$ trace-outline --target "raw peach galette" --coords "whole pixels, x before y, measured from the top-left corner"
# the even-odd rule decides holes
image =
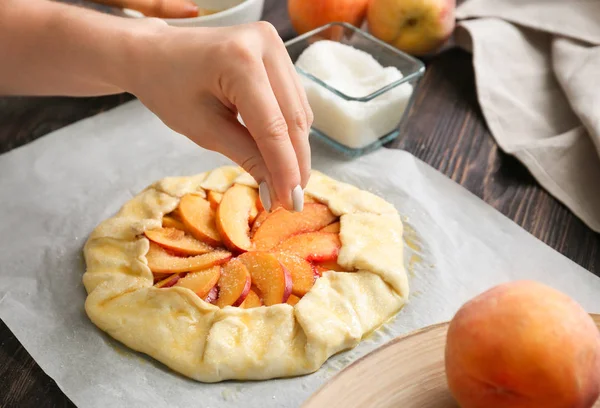
[[[314,171],[305,192],[305,204],[303,212],[289,212],[281,208],[266,212],[260,204],[256,182],[239,167],[226,166],[191,177],[165,178],[153,184],[126,203],[117,214],[98,225],[87,241],[84,250],[87,269],[82,279],[88,293],[85,306],[88,316],[99,328],[131,348],[154,357],[174,370],[199,381],[214,382],[230,379],[265,379],[306,374],[317,370],[331,355],[357,345],[364,335],[374,330],[401,309],[408,296],[408,283],[403,264],[402,223],[396,209],[382,198]]]

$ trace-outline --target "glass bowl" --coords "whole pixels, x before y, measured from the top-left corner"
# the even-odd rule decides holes
[[[399,137],[399,128],[414,99],[415,89],[425,70],[424,64],[417,59],[381,41],[362,30],[350,24],[337,22],[328,24],[286,42],[285,45],[294,65],[302,53],[311,45],[318,41],[329,40],[348,45],[368,53],[383,67],[396,67],[402,74],[363,95],[349,95],[333,85],[331,80],[321,78],[296,66],[315,117],[311,130],[311,134],[345,155],[353,158],[372,151]]]

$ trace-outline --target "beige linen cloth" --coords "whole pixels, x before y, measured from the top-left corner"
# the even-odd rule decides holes
[[[596,232],[600,232],[600,0],[467,0],[459,5],[457,10],[458,27],[456,33],[456,43],[472,51],[478,99],[491,132],[502,149],[522,161],[543,187],[564,204]]]

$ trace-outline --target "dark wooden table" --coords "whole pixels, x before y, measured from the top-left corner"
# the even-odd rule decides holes
[[[595,274],[600,275],[600,236],[589,229],[568,210],[540,187],[522,164],[501,152],[487,129],[477,102],[470,55],[458,49],[451,49],[427,60],[427,72],[421,84],[404,128],[404,136],[389,147],[407,150],[440,171],[478,196],[547,244]],[[0,153],[8,151],[76,121],[112,108],[132,99],[130,94],[97,98],[0,98]],[[74,406],[51,379],[38,366],[4,323],[0,323],[0,407],[53,407]],[[287,40],[295,35],[290,25],[284,0],[266,0],[264,19],[275,25],[283,39]]]

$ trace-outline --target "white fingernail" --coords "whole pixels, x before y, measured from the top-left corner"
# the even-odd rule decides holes
[[[266,181],[262,181],[259,186],[259,196],[264,209],[268,212],[270,212],[272,203],[271,202],[270,192],[269,189],[268,185]]]
[[[297,185],[292,191],[292,200],[294,211],[298,212],[302,212],[304,204],[304,194],[302,189],[300,185]]]

